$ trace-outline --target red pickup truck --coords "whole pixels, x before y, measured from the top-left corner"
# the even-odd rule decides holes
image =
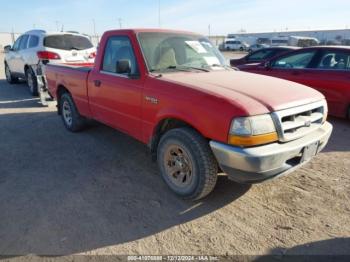
[[[323,95],[311,88],[284,80],[237,71],[227,66],[224,58],[206,37],[194,33],[166,30],[143,29],[110,31],[103,34],[94,67],[79,67],[52,65],[46,66],[46,80],[51,94],[57,99],[58,111],[67,129],[73,132],[79,131],[84,127],[86,119],[94,119],[128,134],[148,145],[154,158],[158,163],[161,175],[166,183],[176,194],[186,199],[199,199],[209,194],[215,186],[218,173],[225,172],[232,180],[242,183],[258,183],[290,172],[307,162],[325,147],[332,132],[332,126],[327,121],[327,104]]]

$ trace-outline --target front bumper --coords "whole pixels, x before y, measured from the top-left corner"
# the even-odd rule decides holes
[[[284,143],[276,143],[250,148],[242,148],[212,141],[210,143],[211,148],[222,170],[227,173],[230,179],[240,183],[258,183],[279,176],[287,174],[302,166],[304,164],[308,162],[309,158],[304,159],[303,156],[305,150],[308,146],[318,144],[318,147],[315,153],[319,153],[326,145],[331,135],[333,128],[331,124],[327,122],[315,131],[299,139]]]

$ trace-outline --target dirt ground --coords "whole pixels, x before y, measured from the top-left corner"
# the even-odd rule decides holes
[[[300,254],[350,254],[350,122],[333,118],[329,119],[336,129],[327,148],[308,165],[288,176],[263,184],[251,186],[235,184],[222,175],[213,193],[203,200],[195,203],[180,200],[170,192],[162,181],[155,165],[151,160],[147,147],[127,136],[102,125],[95,125],[80,134],[73,134],[66,131],[55,111],[55,107],[43,108],[30,96],[25,84],[8,85],[4,79],[1,61],[0,77],[0,255],[62,255],[83,253],[88,254],[213,254],[217,255]]]

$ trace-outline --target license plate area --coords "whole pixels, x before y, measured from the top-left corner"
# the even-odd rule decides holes
[[[312,158],[317,154],[320,142],[319,141],[314,143],[313,143],[305,147],[304,148],[302,153],[302,157],[301,162],[306,162],[310,160]]]

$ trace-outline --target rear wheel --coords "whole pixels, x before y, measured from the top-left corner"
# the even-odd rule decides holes
[[[79,113],[70,94],[68,93],[63,93],[61,96],[59,105],[60,107],[61,116],[64,124],[67,129],[72,132],[76,132],[80,131],[84,128],[86,124],[85,120]]]
[[[5,65],[5,73],[6,79],[9,84],[13,84],[18,82],[18,78],[13,76],[8,65],[7,64],[6,62]]]
[[[244,48],[242,47],[241,46],[239,50],[241,51],[244,51]]]
[[[38,86],[35,74],[31,68],[27,68],[25,72],[26,79],[28,87],[29,87],[30,93],[34,96],[38,96]]]
[[[189,128],[180,128],[168,131],[161,139],[158,147],[157,156],[158,165],[163,179],[170,189],[179,196],[185,199],[198,200],[208,195],[215,187],[217,179],[218,167],[214,156],[207,141],[199,134],[195,131]]]

